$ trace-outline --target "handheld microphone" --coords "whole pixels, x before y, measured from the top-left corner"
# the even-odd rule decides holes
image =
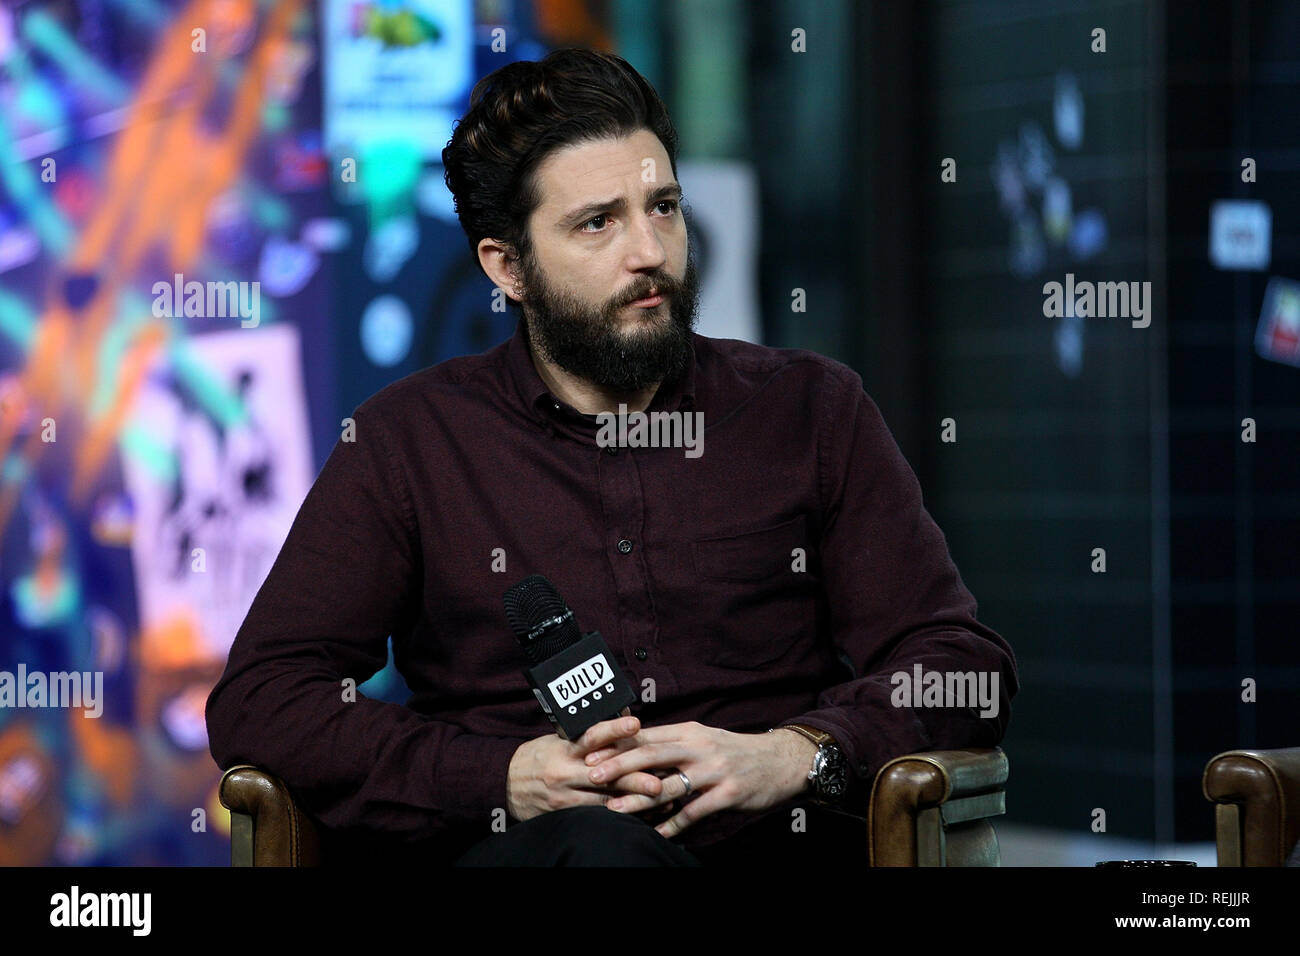
[[[504,597],[507,620],[531,665],[523,671],[544,711],[563,739],[576,740],[592,725],[615,717],[635,700],[635,694],[597,630],[581,636],[575,617],[551,582],[543,576],[535,574],[527,577],[507,591]]]

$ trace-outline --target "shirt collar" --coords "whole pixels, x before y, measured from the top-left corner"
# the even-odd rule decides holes
[[[594,437],[599,425],[594,415],[584,415],[551,393],[533,363],[525,319],[520,316],[514,333],[507,346],[506,365],[520,397],[534,418],[549,428],[554,427],[558,420],[563,420],[580,432]],[[697,345],[698,335],[692,331],[692,348],[686,371],[675,383],[659,388],[646,411],[690,410],[695,407],[696,368],[699,352]]]

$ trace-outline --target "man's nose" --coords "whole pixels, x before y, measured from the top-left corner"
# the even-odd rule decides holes
[[[661,235],[650,216],[634,217],[630,232],[629,267],[635,271],[655,270],[662,267],[667,258]]]

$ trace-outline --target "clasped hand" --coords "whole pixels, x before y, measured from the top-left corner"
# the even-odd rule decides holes
[[[690,798],[655,830],[671,838],[707,815],[725,809],[759,812],[803,792],[817,746],[793,732],[742,734],[711,727],[693,721],[643,729],[637,717],[623,716],[594,725],[576,741],[569,742],[550,734],[522,744],[511,761],[507,784],[511,814],[521,821],[565,806],[600,805],[624,813],[671,812],[677,802],[688,796],[680,771],[690,780]]]

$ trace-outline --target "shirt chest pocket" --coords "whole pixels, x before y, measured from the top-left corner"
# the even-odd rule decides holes
[[[691,548],[697,581],[705,607],[713,612],[703,625],[709,631],[703,643],[710,663],[727,668],[757,669],[785,655],[797,642],[814,640],[818,582],[809,543],[806,517],[802,515],[775,526],[729,535],[694,540]]]

